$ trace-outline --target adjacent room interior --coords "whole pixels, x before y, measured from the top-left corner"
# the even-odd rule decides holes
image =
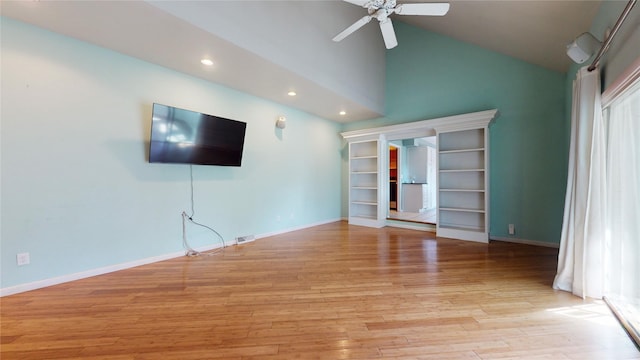
[[[436,164],[435,137],[429,137],[406,139],[390,143],[389,148],[389,210],[388,219],[392,219],[436,225]]]
[[[345,1],[4,1],[0,3],[1,89],[0,357],[10,359],[95,359],[102,358],[225,359],[524,358],[639,359],[640,299],[640,196],[638,192],[640,101],[640,8],[635,1]]]

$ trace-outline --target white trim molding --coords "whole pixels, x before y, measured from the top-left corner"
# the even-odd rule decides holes
[[[534,240],[521,239],[517,238],[505,237],[490,236],[489,239],[492,241],[497,241],[515,243],[529,245],[546,247],[555,248],[559,248],[559,243],[552,243]]]
[[[395,220],[391,219],[386,219],[386,226],[398,228],[408,229],[422,231],[435,233],[436,229],[435,225],[428,224],[424,223],[416,223],[404,221]]]
[[[346,220],[345,218],[336,218],[333,219],[304,225],[281,230],[279,231],[272,232],[256,235],[256,239],[259,239],[291,232],[306,229],[312,227],[318,226],[341,221]]]
[[[107,266],[71,274],[36,281],[17,285],[0,289],[0,297],[6,296],[65,283],[123,270],[175,258],[186,255],[184,251],[171,253],[137,260],[129,262]],[[222,247],[222,244],[214,245],[195,249],[198,251],[207,251]]]
[[[351,131],[341,133],[342,137],[347,141],[376,139],[381,135],[385,135],[386,140],[394,140],[434,136],[436,127],[440,131],[445,131],[449,128],[459,129],[474,128],[485,126],[499,116],[497,109],[483,111],[444,117],[399,124]]]
[[[2,297],[38,289],[87,278],[145,265],[180,257],[185,255],[184,251],[172,253],[151,257],[89,270],[47,279],[21,284],[0,289],[0,297]],[[338,218],[287,229],[275,232],[258,235],[255,237],[258,239],[294,231],[325,224],[342,221]],[[201,247],[194,250],[201,252],[217,249],[222,247],[221,243]],[[228,244],[237,245],[234,241],[227,241]]]
[[[602,94],[601,100],[602,102],[602,107],[605,108],[611,104],[616,98],[633,84],[640,79],[640,56],[632,63],[630,67],[625,70],[613,83],[608,86],[606,90]]]

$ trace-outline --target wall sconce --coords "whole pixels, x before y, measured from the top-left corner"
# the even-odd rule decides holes
[[[277,120],[276,121],[276,127],[280,129],[284,129],[286,126],[286,118],[283,116],[279,116]]]
[[[581,64],[588,60],[602,44],[590,33],[586,32],[577,37],[574,41],[567,45],[567,54],[575,63]]]

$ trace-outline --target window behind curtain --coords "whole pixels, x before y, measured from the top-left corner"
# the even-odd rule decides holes
[[[634,327],[636,332],[640,332],[640,79],[619,96],[604,110],[604,117],[607,130],[607,215],[606,260],[606,296],[625,316],[627,321]]]

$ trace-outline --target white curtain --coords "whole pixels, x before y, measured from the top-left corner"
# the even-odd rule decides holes
[[[640,300],[640,139],[640,80],[635,85],[616,99],[608,108],[605,114],[605,120],[608,126],[607,182],[608,206],[608,214],[606,284],[605,295],[623,299]]]
[[[572,292],[576,296],[599,298],[603,297],[604,283],[604,259],[606,204],[606,185],[605,162],[606,158],[605,135],[602,113],[599,69],[590,72],[584,66],[577,74],[574,84],[568,176],[557,273],[553,284],[553,288]]]

